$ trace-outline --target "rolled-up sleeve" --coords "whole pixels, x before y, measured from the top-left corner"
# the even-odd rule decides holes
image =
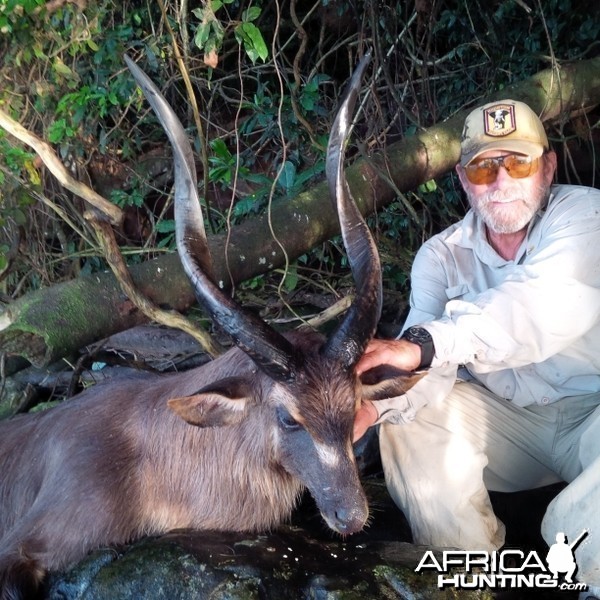
[[[517,262],[503,261],[493,252],[476,226],[476,218],[471,212],[464,220],[425,243],[416,256],[412,269],[410,312],[404,327],[420,324],[432,334],[436,353],[429,373],[397,402],[392,399],[379,411],[382,417],[410,420],[424,404],[442,401],[454,385],[458,366],[465,364],[472,375],[496,394],[524,405],[534,402],[547,403],[573,394],[600,392],[600,190],[577,186],[556,186],[547,209],[534,221]]]
[[[452,364],[469,364],[472,370],[482,373],[540,363],[578,343],[590,343],[590,353],[600,351],[599,343],[585,342],[585,338],[598,326],[600,319],[600,191],[590,190],[569,202],[565,199],[541,221],[539,231],[534,235],[523,263],[516,265],[501,283],[480,293],[472,301],[452,300],[446,304],[442,317],[423,323],[434,339],[436,353],[434,365]]]

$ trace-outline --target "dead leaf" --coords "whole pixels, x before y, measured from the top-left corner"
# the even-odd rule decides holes
[[[218,56],[217,52],[214,49],[204,55],[204,63],[208,66],[212,68],[216,68],[218,64]]]

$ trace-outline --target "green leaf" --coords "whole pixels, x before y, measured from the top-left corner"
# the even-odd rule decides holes
[[[209,143],[216,157],[218,157],[222,160],[228,161],[232,156],[231,152],[230,152],[225,143],[222,139],[218,138]]]
[[[310,112],[314,110],[315,104],[315,97],[311,94],[303,94],[300,99],[301,105],[305,111]]]
[[[12,212],[12,216],[15,222],[18,226],[25,226],[27,222],[27,217],[24,211],[21,210],[17,208],[15,208]]]
[[[295,181],[294,183],[296,187],[301,187],[311,179],[325,171],[325,162],[323,159],[319,159],[316,164],[303,171],[295,176]]]
[[[75,73],[66,65],[64,63],[61,59],[55,57],[52,67],[56,73],[65,77],[69,79],[76,79],[77,77]]]
[[[432,179],[426,182],[425,182],[418,187],[419,192],[424,193],[429,193],[434,192],[437,190],[437,186],[436,181]]]
[[[261,33],[259,29],[252,23],[244,22],[237,26],[234,33],[239,43],[243,43],[245,51],[254,64],[259,57],[264,61],[268,58],[268,50]]]
[[[251,7],[245,11],[244,12],[242,16],[242,20],[245,22],[248,22],[256,20],[260,15],[261,13],[261,8],[257,7]]]
[[[175,231],[175,221],[171,219],[163,219],[156,224],[155,228],[157,232],[164,233],[170,233]]]
[[[12,33],[13,30],[11,25],[6,16],[2,15],[0,15],[0,34],[7,34]]]
[[[233,210],[234,216],[238,217],[243,216],[251,212],[255,204],[256,200],[252,197],[248,197],[242,199],[235,203]]]
[[[33,46],[33,52],[37,59],[47,59],[47,57],[42,48],[39,42],[35,42]]]
[[[285,274],[283,285],[286,291],[290,292],[294,290],[297,286],[299,279],[297,271],[297,265],[298,264],[294,263],[289,265],[287,270]]]
[[[48,129],[48,138],[50,143],[57,144],[61,142],[65,136],[67,127],[65,118],[55,120]]]
[[[277,181],[287,192],[293,188],[296,178],[296,167],[291,161],[286,161],[283,166],[281,173]]]
[[[232,170],[228,167],[217,167],[209,169],[209,177],[212,182],[219,182],[227,184],[230,184],[232,177]]]
[[[203,49],[210,35],[211,29],[210,23],[208,23],[199,25],[194,38],[194,42],[199,49]]]

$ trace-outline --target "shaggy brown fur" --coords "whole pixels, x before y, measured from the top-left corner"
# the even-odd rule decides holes
[[[46,569],[58,569],[82,558],[90,550],[101,545],[124,543],[141,536],[181,528],[232,530],[265,530],[288,518],[304,485],[310,489],[328,525],[345,534],[361,529],[369,514],[351,451],[351,432],[359,384],[353,374],[340,372],[339,366],[318,355],[321,338],[309,333],[293,335],[293,342],[304,366],[292,384],[281,384],[264,375],[245,354],[235,348],[209,364],[183,374],[134,378],[99,385],[46,412],[22,416],[0,423],[0,507],[0,599],[30,598]],[[192,406],[192,426],[168,408],[167,401],[175,396]],[[214,426],[202,427],[206,419]]]

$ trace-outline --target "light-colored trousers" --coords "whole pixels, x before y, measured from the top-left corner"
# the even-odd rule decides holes
[[[497,397],[480,385],[467,382],[456,384],[449,396],[439,403],[422,408],[410,424],[381,423],[379,435],[381,455],[388,490],[410,523],[415,543],[472,550],[496,550],[504,544],[505,525],[494,515],[487,491],[511,492],[535,488],[563,480],[569,484],[549,505],[542,523],[542,535],[549,545],[554,544],[557,533],[565,533],[568,541],[574,541],[585,528],[590,533],[575,549],[574,557],[578,565],[577,580],[600,587],[600,394],[567,398],[545,406],[534,405],[523,408]]]

